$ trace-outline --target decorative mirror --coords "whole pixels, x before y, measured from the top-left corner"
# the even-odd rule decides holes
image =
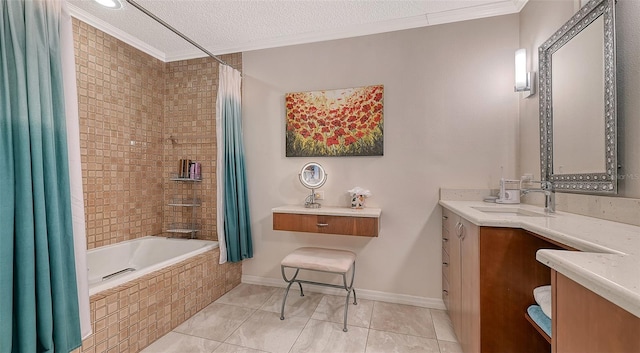
[[[316,202],[315,194],[315,190],[323,186],[327,179],[327,175],[323,167],[319,163],[311,162],[304,165],[300,173],[299,174],[299,178],[303,186],[311,190],[311,194],[305,199],[305,207],[310,208],[320,208],[322,205]]]
[[[617,140],[615,26],[614,0],[592,0],[585,5],[566,23],[539,47],[540,94],[539,98],[541,149],[541,179],[551,181],[556,191],[595,194],[617,194]]]

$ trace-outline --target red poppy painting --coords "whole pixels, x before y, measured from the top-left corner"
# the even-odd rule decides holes
[[[285,94],[286,122],[286,157],[346,156],[383,156],[383,85],[370,86],[336,90],[291,93]]]

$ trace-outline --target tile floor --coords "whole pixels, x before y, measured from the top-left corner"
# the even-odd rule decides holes
[[[348,333],[342,331],[344,297],[317,293],[305,290],[305,297],[299,297],[299,292],[291,288],[285,310],[285,321],[279,318],[280,307],[284,289],[273,287],[245,284],[241,284],[176,328],[143,350],[142,353],[260,353],[264,352],[275,353],[321,352],[332,353],[390,353],[394,352],[455,353],[461,352],[446,311],[362,299],[358,299],[358,305],[350,305],[348,313]]]

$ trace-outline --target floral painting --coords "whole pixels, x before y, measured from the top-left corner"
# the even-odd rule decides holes
[[[291,93],[285,94],[286,118],[286,157],[342,156],[383,156],[383,85],[362,87],[336,90]]]

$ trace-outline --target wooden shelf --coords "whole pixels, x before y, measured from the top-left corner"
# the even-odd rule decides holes
[[[525,312],[525,317],[526,319],[536,330],[550,345],[551,343],[551,337],[531,318],[529,314]]]

